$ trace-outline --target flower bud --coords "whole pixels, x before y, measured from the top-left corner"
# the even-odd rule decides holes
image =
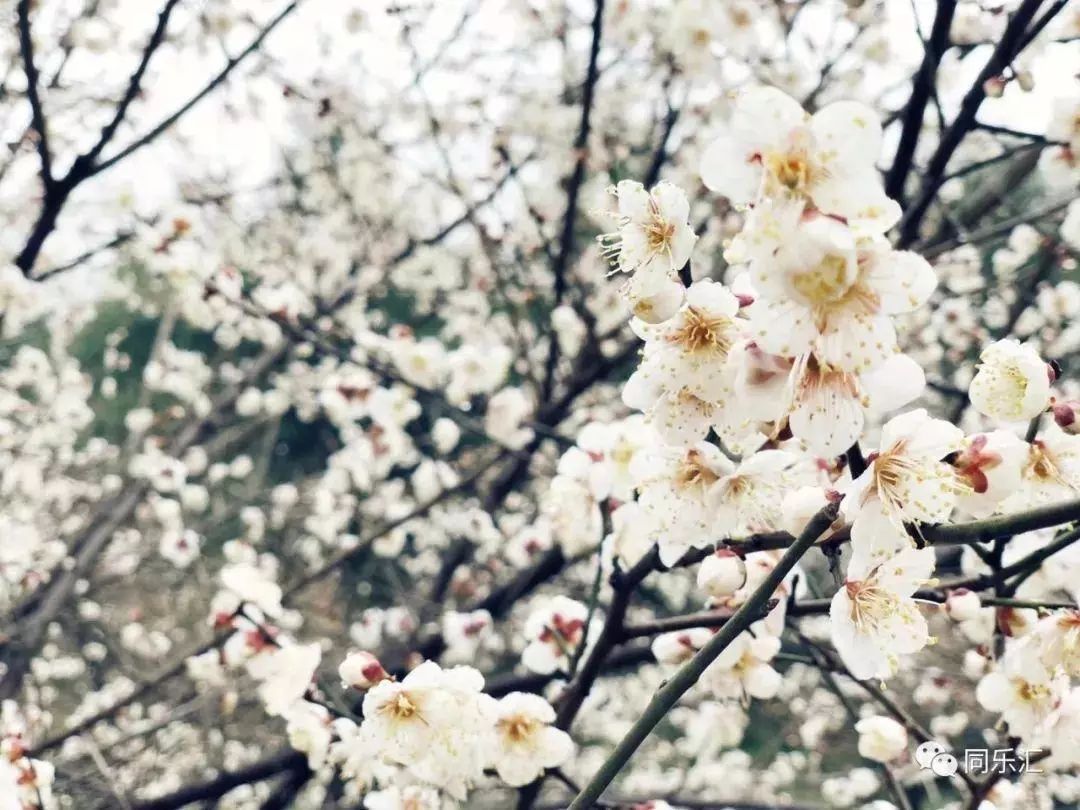
[[[964,655],[962,668],[965,675],[972,680],[976,680],[982,677],[988,671],[990,662],[986,655],[978,649],[968,649]]]
[[[656,637],[652,643],[651,648],[653,655],[660,664],[680,664],[692,658],[696,653],[712,636],[712,632],[706,628],[692,628],[687,630],[662,634]]]
[[[1052,410],[1055,423],[1067,433],[1075,435],[1080,432],[1080,420],[1077,418],[1080,411],[1080,401],[1074,400],[1064,402],[1058,402],[1054,404]]]
[[[712,597],[717,599],[729,596],[741,588],[746,581],[747,574],[745,563],[737,553],[727,548],[721,548],[714,554],[704,560],[698,570],[697,584]]]
[[[974,592],[964,588],[957,588],[949,593],[945,603],[946,611],[951,618],[957,621],[968,621],[976,618],[982,606],[980,597]]]
[[[992,98],[999,98],[1003,95],[1006,83],[1005,79],[1000,76],[995,76],[986,80],[982,86],[987,97]]]
[[[386,671],[378,659],[370,653],[365,651],[357,651],[349,654],[339,666],[338,672],[344,685],[358,689],[366,690],[378,683],[391,677]]]
[[[1033,74],[1028,70],[1021,70],[1016,73],[1016,79],[1019,86],[1024,92],[1031,92],[1035,86],[1035,82]]]

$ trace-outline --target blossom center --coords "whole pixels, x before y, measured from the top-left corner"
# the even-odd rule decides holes
[[[805,190],[809,184],[811,173],[811,167],[805,154],[801,152],[771,153],[766,159],[766,168],[779,185],[793,192]]]
[[[498,724],[504,734],[514,743],[521,743],[526,741],[533,736],[539,724],[535,719],[522,714],[519,714],[500,720]]]
[[[691,306],[683,313],[681,326],[670,338],[671,342],[678,344],[690,353],[707,353],[726,356],[732,345],[730,334],[733,321],[724,316],[714,316]]]
[[[698,486],[705,488],[719,480],[719,476],[709,467],[705,464],[700,452],[692,449],[686,455],[681,462],[675,476],[675,484],[681,488],[688,488]]]
[[[794,275],[792,284],[797,292],[813,305],[822,305],[838,301],[845,295],[851,286],[848,259],[841,255],[829,254],[815,268]]]
[[[387,712],[393,719],[401,721],[411,719],[419,715],[419,706],[404,692],[400,692],[397,696],[383,707],[383,710]]]
[[[850,603],[850,618],[858,630],[864,633],[874,633],[886,622],[899,612],[899,598],[890,591],[879,586],[872,575],[869,579],[862,581],[849,581],[844,584]]]

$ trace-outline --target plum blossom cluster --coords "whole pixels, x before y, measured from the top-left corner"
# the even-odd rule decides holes
[[[612,516],[633,508],[636,519],[632,528],[638,550],[658,542],[662,564],[675,566],[690,548],[722,547],[702,564],[699,585],[717,601],[737,604],[754,553],[743,562],[737,539],[785,529],[795,533],[827,500],[840,498],[853,552],[831,604],[831,638],[849,670],[857,678],[888,678],[896,673],[901,659],[934,642],[917,594],[936,585],[934,550],[917,546],[920,525],[945,522],[959,512],[977,518],[1069,497],[1075,486],[1070,467],[1072,437],[1053,424],[1027,442],[1016,431],[1054,406],[1058,424],[1072,422],[1068,404],[1054,405],[1055,371],[1032,346],[1004,339],[984,349],[969,394],[974,409],[1003,427],[971,436],[920,408],[895,417],[881,427],[877,447],[863,459],[858,445],[873,417],[896,410],[921,395],[926,382],[920,364],[900,353],[893,319],[926,303],[936,285],[935,273],[921,256],[892,248],[883,234],[899,220],[899,207],[885,195],[875,167],[882,131],[874,111],[854,102],[835,102],[810,115],[779,90],[746,90],[735,101],[727,127],[702,157],[705,184],[744,208],[744,226],[726,248],[732,287],[706,278],[689,283],[694,240],[684,193],[664,183],[649,191],[629,180],[618,184],[620,231],[605,239],[618,269],[633,274],[625,288],[644,347],[641,362],[623,391],[624,403],[642,413],[653,440],[629,456],[636,501],[616,504]],[[767,663],[776,651],[760,632],[730,646],[709,668],[707,680],[717,695],[766,697],[775,692]],[[705,629],[660,637],[656,657],[673,664],[694,654],[711,634]],[[601,449],[577,476],[584,482],[607,463]],[[592,488],[593,511],[605,494]],[[740,689],[739,674],[756,673]]]
[[[349,794],[372,805],[370,797],[412,782],[422,787],[405,788],[429,793],[438,808],[445,797],[463,803],[471,788],[488,780],[488,772],[513,788],[533,782],[545,769],[561,766],[573,755],[574,746],[568,734],[553,725],[556,713],[541,696],[514,691],[497,699],[484,693],[484,677],[469,665],[443,668],[431,660],[419,665],[398,682],[373,654],[362,651],[348,653],[337,670],[344,692],[337,703],[328,700],[331,690],[320,683],[317,673],[322,657],[319,645],[297,644],[272,625],[249,619],[247,602],[229,622],[232,638],[224,645],[224,660],[235,667],[237,660],[258,684],[258,695],[268,714],[283,718],[291,747],[304,753],[312,770],[337,769],[346,781]],[[201,681],[210,677],[216,662],[208,660],[205,667],[196,664]],[[346,709],[355,694],[363,697]]]

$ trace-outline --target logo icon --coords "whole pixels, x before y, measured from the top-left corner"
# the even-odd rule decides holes
[[[947,777],[955,775],[959,768],[959,764],[955,756],[947,750],[944,745],[936,741],[929,740],[919,745],[915,753],[915,759],[921,769],[930,770],[936,775],[942,777]]]

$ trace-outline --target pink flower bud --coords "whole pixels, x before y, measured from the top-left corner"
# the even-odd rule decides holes
[[[988,79],[984,82],[983,88],[988,98],[1000,98],[1003,94],[1005,88],[1006,82],[1004,78],[1000,76],[996,76]]]
[[[1066,432],[1072,434],[1080,433],[1080,423],[1077,419],[1077,414],[1080,409],[1080,401],[1069,401],[1067,402],[1058,402],[1054,404],[1052,410],[1055,423]]]
[[[378,659],[371,653],[364,651],[357,651],[349,654],[339,666],[338,672],[343,684],[357,689],[366,690],[378,683],[391,677],[386,671]]]

